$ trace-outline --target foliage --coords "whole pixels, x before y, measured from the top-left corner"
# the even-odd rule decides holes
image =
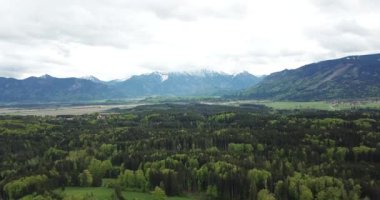
[[[163,191],[160,187],[156,186],[154,190],[153,192],[152,190],[152,195],[153,195],[155,200],[165,200],[167,199],[164,189]]]
[[[199,194],[201,198],[228,200],[240,199],[275,198],[280,200],[291,199],[359,199],[367,196],[375,200],[380,194],[380,112],[375,110],[330,111],[304,110],[296,110],[292,111],[274,110],[259,106],[248,106],[238,107],[202,105],[201,104],[163,104],[138,107],[98,118],[98,114],[78,116],[48,116],[44,117],[28,116],[0,116],[0,195],[2,199],[34,198],[39,199],[60,199],[53,191],[62,190],[67,199],[100,198],[123,197],[130,199],[126,194],[151,191],[158,187],[170,198],[188,194]],[[103,186],[108,188],[87,188],[90,186]],[[152,199],[151,193],[145,193]]]
[[[263,189],[259,191],[257,199],[260,200],[275,200],[275,198],[272,193],[271,195],[270,192],[266,189]]]
[[[6,195],[9,199],[17,199],[23,196],[32,192],[42,193],[47,187],[48,179],[48,177],[44,175],[36,175],[34,176],[24,177],[20,179],[11,181],[4,186],[4,190]]]

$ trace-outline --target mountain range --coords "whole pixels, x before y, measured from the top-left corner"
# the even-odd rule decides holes
[[[371,55],[351,56],[309,64],[296,69],[279,71],[264,77],[257,77],[247,72],[232,75],[223,73],[204,70],[196,73],[164,73],[156,72],[133,76],[126,80],[102,81],[93,76],[78,78],[57,78],[47,75],[39,77],[30,77],[22,80],[11,78],[0,78],[0,103],[25,103],[48,102],[68,102],[115,99],[158,96],[220,96],[249,99],[261,99],[295,101],[311,101],[345,99],[364,99],[380,97],[380,53]]]
[[[212,95],[223,95],[230,92],[234,92],[251,87],[258,83],[262,79],[246,72],[244,72],[234,75],[209,71],[203,71],[198,73],[172,73],[164,74],[157,72],[149,74],[134,76],[114,86],[120,95],[121,94],[132,97],[137,96],[189,96]]]
[[[20,80],[12,78],[0,78],[0,102],[6,103],[13,102],[11,103],[23,102],[27,103],[44,102],[65,102],[82,101],[141,97],[154,96],[190,96],[213,95],[220,95],[234,92],[251,87],[260,81],[260,78],[246,72],[233,75],[205,70],[197,73],[167,73],[167,74],[156,72],[148,74],[136,75],[124,81],[102,81],[93,76],[78,78],[58,78],[47,75],[39,77],[31,77]]]
[[[380,97],[380,54],[371,54],[373,55],[351,56],[338,59],[323,61],[306,65],[293,70],[286,70],[272,74],[266,77],[258,84],[242,92],[239,96],[243,98],[265,99],[278,100],[303,101],[331,100],[334,99],[359,99],[376,98]]]

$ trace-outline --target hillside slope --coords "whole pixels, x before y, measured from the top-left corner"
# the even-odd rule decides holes
[[[317,100],[346,99],[354,99],[380,97],[380,54],[372,54],[374,55],[351,56],[333,60],[329,60],[311,64],[292,70],[286,70],[272,74],[266,77],[257,85],[243,92],[241,96],[250,98],[263,99],[304,101]]]

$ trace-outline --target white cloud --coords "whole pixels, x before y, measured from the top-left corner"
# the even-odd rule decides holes
[[[191,71],[205,68],[225,72],[234,73],[245,70],[255,74],[266,74],[286,68],[295,68],[307,63],[351,54],[378,52],[380,43],[380,25],[377,21],[380,17],[380,4],[370,0],[339,0],[335,1],[323,0],[291,0],[287,1],[229,0],[115,0],[111,1],[101,0],[35,0],[31,1],[19,0],[0,0],[0,75],[20,78],[48,73],[58,77],[94,75],[102,79],[116,79],[153,71]]]

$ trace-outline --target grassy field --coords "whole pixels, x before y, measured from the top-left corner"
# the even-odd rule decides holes
[[[374,109],[380,109],[380,102],[333,102],[320,101],[316,102],[265,102],[259,103],[275,109],[307,109],[328,110],[332,110],[330,111],[336,110],[357,109],[365,109],[369,108]]]
[[[165,101],[153,103],[151,102],[132,102],[121,104],[116,104],[78,105],[71,106],[67,105],[62,106],[58,104],[54,106],[50,105],[34,107],[0,107],[0,115],[30,115],[45,116],[68,115],[79,115],[95,113],[107,113],[109,110],[117,108],[122,109],[126,109],[133,108],[137,106],[151,104],[162,103]],[[215,105],[238,106],[242,104],[258,104],[267,106],[276,109],[283,109],[287,110],[298,109],[308,109],[329,110],[334,111],[334,110],[357,109],[364,109],[368,108],[375,109],[380,109],[380,101],[364,101],[342,102],[331,102],[327,101],[309,102],[290,102],[247,100],[236,100],[232,101],[224,100],[218,100],[220,101],[202,99],[194,100],[194,102],[205,104]],[[178,98],[179,101],[171,103],[179,103],[182,99],[184,103],[190,103],[192,102],[187,100]]]
[[[332,105],[328,103],[324,102],[263,102],[262,104],[275,109],[309,109],[328,110],[332,110],[334,109]]]
[[[297,102],[275,101],[269,101],[247,100],[239,100],[235,101],[218,101],[220,102],[204,101],[200,103],[215,105],[238,106],[244,104],[253,104],[264,105],[276,109],[292,110],[297,109],[307,109],[328,110],[332,111],[336,110],[359,109],[365,109],[369,108],[374,109],[380,109],[380,101],[364,101],[342,102],[325,101],[307,102]]]
[[[111,197],[114,192],[114,190],[109,188],[99,187],[66,187],[64,193],[65,195],[70,196],[81,196],[90,195],[94,197],[99,200],[111,200]],[[133,192],[123,192],[123,196],[128,200],[132,200],[136,199],[141,200],[154,200],[153,196],[149,193]],[[185,197],[169,197],[168,200],[190,200],[195,199],[197,198]]]

